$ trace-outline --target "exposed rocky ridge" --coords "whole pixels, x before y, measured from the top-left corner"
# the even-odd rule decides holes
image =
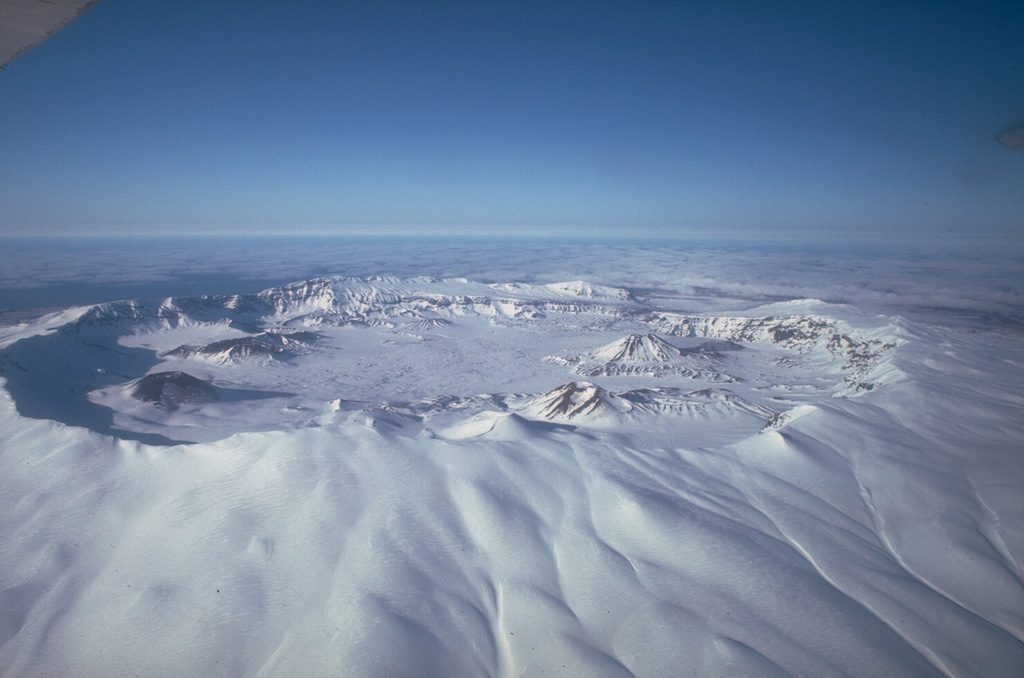
[[[625,419],[666,414],[712,416],[746,414],[766,419],[774,416],[777,410],[745,400],[727,389],[709,388],[688,391],[676,388],[645,388],[616,392],[611,392],[591,382],[580,381],[567,383],[539,396],[528,397],[518,403],[512,404],[511,408],[527,417],[551,421],[594,422],[602,419],[620,421]]]
[[[404,331],[419,332],[430,332],[439,330],[453,325],[452,321],[439,318],[433,318],[429,317],[403,323],[402,328]]]
[[[219,361],[228,361],[258,357],[281,357],[296,349],[309,345],[317,340],[318,335],[312,332],[298,332],[283,334],[272,332],[264,332],[255,335],[223,340],[200,346],[183,345],[166,352],[164,356],[187,358],[197,357]]]
[[[719,414],[740,412],[767,418],[773,417],[776,413],[775,409],[747,401],[727,389],[721,388],[707,388],[690,391],[674,388],[645,388],[632,390],[619,394],[621,398],[630,402],[634,412],[665,413],[699,413],[704,414],[715,413]]]
[[[161,302],[119,301],[96,305],[84,311],[71,325],[77,330],[114,325],[123,322],[142,324],[155,322],[160,327],[176,327],[189,323],[225,320],[244,325],[248,323],[338,326],[354,322],[387,321],[397,317],[437,316],[450,318],[468,315],[517,318],[540,317],[545,311],[571,313],[585,310],[620,315],[622,305],[637,303],[627,291],[579,282],[544,285],[488,285],[457,279],[373,277],[367,279],[325,277],[290,284],[249,295],[208,295],[167,299]]]
[[[667,335],[685,337],[710,337],[730,342],[769,343],[791,351],[797,356],[817,350],[823,350],[834,359],[843,361],[839,368],[847,373],[840,382],[841,387],[837,394],[847,395],[872,389],[875,385],[868,380],[872,371],[889,356],[899,343],[892,335],[885,339],[858,335],[843,322],[810,315],[750,317],[738,316],[697,316],[669,313],[657,313],[647,318],[647,322],[658,331]],[[782,367],[798,364],[794,357],[781,357],[777,362]]]
[[[835,333],[836,327],[834,322],[813,316],[765,317],[721,316],[698,316],[669,313],[656,313],[648,321],[661,334],[684,337],[704,337],[722,339],[734,342],[767,342],[793,349],[807,348],[823,335]]]

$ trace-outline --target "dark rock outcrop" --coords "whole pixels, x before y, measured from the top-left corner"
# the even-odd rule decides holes
[[[158,405],[173,409],[183,405],[200,404],[219,401],[220,397],[215,388],[206,382],[186,373],[178,371],[170,371],[146,375],[135,382],[130,392],[133,397],[141,401]]]

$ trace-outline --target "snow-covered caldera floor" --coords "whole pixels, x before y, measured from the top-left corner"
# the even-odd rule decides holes
[[[82,307],[0,331],[0,465],[0,675],[449,676],[1018,676],[1024,663],[1023,358],[1019,340],[998,333],[927,326],[809,299],[714,315],[660,307],[627,291],[579,282],[546,285],[477,283],[461,279],[323,278],[245,296],[196,297]]]

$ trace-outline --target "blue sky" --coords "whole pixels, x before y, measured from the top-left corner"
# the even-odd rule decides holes
[[[0,235],[43,234],[454,233],[774,237],[985,234],[1019,237],[1024,229],[1024,157],[993,142],[994,132],[1024,115],[1024,4],[1008,3],[679,3],[659,2],[269,3],[181,0],[103,0],[64,31],[0,70]]]

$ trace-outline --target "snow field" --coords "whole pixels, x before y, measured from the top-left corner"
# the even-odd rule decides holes
[[[899,344],[857,377],[880,384],[862,392],[835,387],[855,367],[816,338],[799,345],[750,340],[727,358],[746,382],[725,385],[748,403],[772,404],[778,419],[744,410],[713,417],[667,412],[609,424],[606,419],[536,420],[515,407],[562,383],[580,379],[571,366],[543,361],[549,329],[559,354],[577,356],[636,333],[637,320],[579,308],[570,313],[500,321],[457,314],[416,338],[387,327],[323,328],[323,343],[283,360],[215,364],[158,356],[179,345],[211,343],[234,331],[206,306],[211,321],[126,333],[123,325],[93,327],[78,336],[63,329],[70,315],[6,335],[0,414],[0,676],[168,675],[619,676],[1016,676],[1024,662],[1024,533],[1020,347],[1011,337],[869,318],[807,301],[798,310],[850,325],[859,340]],[[124,399],[123,389],[140,366],[149,373],[182,367],[237,399],[168,411]],[[361,313],[372,315],[381,299],[409,308],[408,281],[352,283]],[[273,298],[273,312],[331,310],[338,282],[287,302]],[[195,444],[151,444],[121,437],[118,431],[176,438],[190,427],[212,435]],[[648,377],[591,377],[611,395],[651,384]],[[672,373],[657,380],[658,386],[709,386]],[[447,300],[468,282],[427,282],[446,288]],[[100,410],[111,412],[109,428],[93,426]],[[613,309],[635,303],[605,291]],[[529,388],[479,388],[490,380]],[[63,384],[56,402],[37,402]],[[720,326],[751,328],[741,320],[724,320]],[[588,290],[574,285],[545,295]],[[467,365],[465,385],[454,366]]]

